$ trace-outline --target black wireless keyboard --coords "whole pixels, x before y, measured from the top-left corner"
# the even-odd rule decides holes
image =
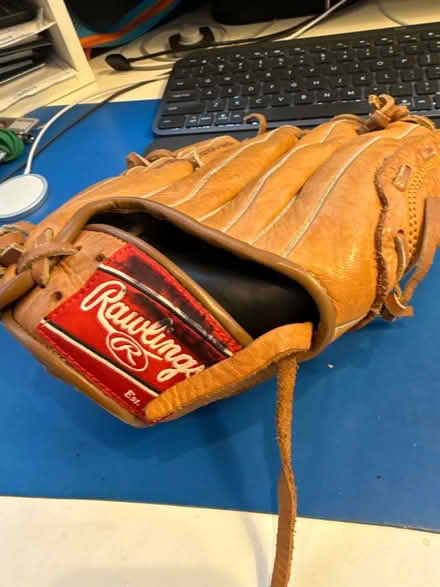
[[[157,135],[175,135],[214,132],[226,132],[249,129],[249,124],[242,119],[250,112],[262,112],[266,117],[271,128],[287,123],[309,126],[316,125],[337,114],[348,113],[363,115],[369,113],[368,94],[389,93],[418,114],[440,116],[440,22],[328,36],[200,51],[178,61],[173,68],[153,128]]]

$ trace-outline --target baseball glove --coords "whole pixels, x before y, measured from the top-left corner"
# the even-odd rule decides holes
[[[289,581],[296,511],[296,497],[291,462],[291,430],[293,389],[298,362],[311,358],[348,330],[360,328],[381,314],[387,321],[412,314],[410,299],[432,262],[440,237],[440,134],[429,120],[410,114],[386,95],[370,97],[372,112],[366,121],[352,115],[340,116],[308,132],[289,125],[267,132],[261,114],[259,135],[241,143],[230,137],[220,137],[173,152],[158,150],[145,158],[135,154],[128,155],[128,169],[122,176],[101,182],[68,202],[36,227],[24,222],[0,229],[0,305],[4,326],[43,362],[50,372],[78,388],[119,418],[134,426],[146,426],[181,416],[205,404],[235,394],[274,374],[278,374],[277,434],[282,460],[279,488],[280,519],[272,587],[286,587]],[[406,275],[405,288],[398,285]]]

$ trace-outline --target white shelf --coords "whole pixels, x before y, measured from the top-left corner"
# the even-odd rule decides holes
[[[55,22],[48,30],[54,45],[56,56],[72,69],[72,75],[68,79],[59,82],[28,97],[24,97],[4,110],[0,111],[0,116],[22,116],[38,107],[44,106],[55,101],[59,101],[63,97],[95,82],[95,77],[88,63],[63,0],[31,0],[35,5],[43,9],[46,19]],[[17,91],[24,92],[27,86],[31,88],[47,77],[48,69],[43,67],[42,69],[9,83],[2,90],[14,95]],[[2,93],[0,89],[0,98]]]

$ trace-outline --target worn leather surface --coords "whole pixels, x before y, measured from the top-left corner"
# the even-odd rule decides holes
[[[183,271],[188,280],[199,285],[198,295],[219,301],[215,312],[228,317],[227,322],[246,340],[287,323],[311,321],[315,324],[312,349],[301,358],[312,356],[349,329],[365,323],[381,312],[389,318],[391,310],[398,308],[396,284],[415,261],[424,225],[424,201],[435,196],[439,178],[439,133],[417,119],[409,120],[399,111],[400,121],[387,114],[371,118],[369,128],[355,116],[340,117],[304,134],[299,128],[285,126],[240,142],[230,137],[219,137],[172,152],[161,150],[148,154],[149,160],[133,153],[127,157],[129,169],[122,176],[101,182],[73,198],[33,230],[22,245],[29,259],[42,234],[49,229],[56,240],[66,241],[82,248],[74,256],[55,262],[46,289],[36,288],[14,303],[13,314],[17,323],[38,340],[34,330],[41,318],[61,301],[50,296],[62,288],[64,297],[79,288],[95,270],[97,257],[113,250],[108,233],[83,231],[84,224],[104,218],[110,225],[112,215],[128,219],[123,229],[149,243]],[[3,276],[0,299],[7,306],[26,292],[35,280],[24,270],[19,275],[10,267]],[[9,233],[0,235],[7,247],[17,237]],[[228,261],[231,257],[238,261],[235,270]],[[377,129],[376,117],[386,128]]]

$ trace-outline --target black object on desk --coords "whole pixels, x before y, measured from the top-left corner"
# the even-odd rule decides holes
[[[440,22],[302,39],[200,51],[193,53],[177,62],[169,79],[153,128],[155,133],[162,136],[171,135],[226,132],[249,129],[249,123],[244,123],[245,114],[258,111],[265,115],[271,128],[287,123],[313,127],[337,114],[348,113],[363,115],[369,113],[368,94],[390,93],[411,110],[427,116],[440,116]]]
[[[338,0],[307,0],[307,2],[297,2],[290,0],[272,0],[269,2],[266,0],[212,0],[211,4],[213,17],[219,22],[230,25],[240,25],[277,19],[289,18],[313,14],[318,14],[326,10],[335,4]],[[347,4],[355,2],[357,0],[350,0]]]
[[[37,11],[35,7],[26,0],[0,0],[0,29],[21,24],[33,19],[36,15]]]
[[[42,36],[26,43],[11,46],[4,49],[0,49],[0,85],[8,82],[30,72],[35,70],[44,65],[45,60],[49,53],[52,46],[51,41]]]

